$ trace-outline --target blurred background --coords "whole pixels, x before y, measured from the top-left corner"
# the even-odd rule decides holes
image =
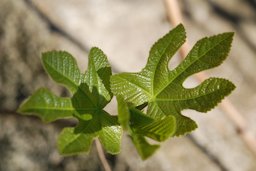
[[[0,0],[0,155],[0,171],[79,171],[104,170],[94,146],[88,155],[69,157],[63,157],[58,154],[55,143],[59,132],[69,122],[57,122],[50,124],[43,124],[38,118],[22,116],[15,112],[19,104],[34,91],[40,87],[47,87],[58,95],[67,96],[68,92],[62,87],[54,83],[46,74],[41,65],[40,57],[42,52],[54,49],[60,49],[68,51],[75,56],[82,71],[86,69],[87,63],[87,55],[90,48],[94,46],[100,47],[107,55],[112,66],[114,72],[133,71],[139,71],[146,63],[151,44],[175,26],[168,21],[166,4],[164,0],[46,0],[42,1],[32,0]],[[156,154],[145,162],[140,159],[129,139],[125,135],[123,139],[122,152],[116,156],[105,154],[113,171],[215,171],[256,171],[256,153],[255,149],[256,145],[253,140],[256,136],[256,31],[256,0],[250,0],[179,0],[178,4],[182,13],[184,23],[187,33],[188,43],[192,46],[200,38],[228,31],[236,32],[232,49],[228,58],[219,68],[205,72],[210,76],[224,77],[235,83],[237,87],[229,98],[232,103],[240,114],[237,120],[219,107],[205,114],[188,110],[183,113],[194,119],[200,127],[188,136],[169,139],[164,143]],[[186,81],[185,86],[194,86],[198,84],[194,76]],[[116,114],[114,102],[106,108],[111,114]],[[180,60],[177,54],[171,63],[170,67],[176,66]]]

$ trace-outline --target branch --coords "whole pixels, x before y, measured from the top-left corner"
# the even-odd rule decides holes
[[[254,155],[256,155],[256,139],[252,133],[248,130],[246,121],[242,115],[231,102],[227,97],[220,105],[221,110],[222,109],[232,122],[239,135],[245,143],[249,149],[253,152]],[[180,9],[178,5],[177,0],[164,0],[167,12],[168,18],[171,24],[175,26],[182,22],[182,15]],[[179,53],[182,58],[185,58],[189,51],[189,45],[186,41],[185,43],[181,48]],[[203,72],[196,74],[196,77],[198,81],[202,81],[208,78],[207,74]]]

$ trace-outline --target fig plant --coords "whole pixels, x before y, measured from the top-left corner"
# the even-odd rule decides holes
[[[124,129],[129,134],[138,152],[142,159],[146,159],[152,155],[159,147],[161,142],[171,137],[183,135],[192,131],[197,128],[197,124],[190,118],[182,115],[181,111],[185,109],[192,109],[201,112],[207,112],[216,106],[223,98],[231,93],[235,88],[234,84],[225,79],[219,78],[210,78],[204,81],[194,88],[186,88],[182,85],[188,77],[198,72],[218,66],[225,60],[229,53],[233,37],[233,33],[225,33],[201,39],[197,42],[184,60],[175,68],[171,70],[168,67],[169,61],[185,41],[186,35],[184,27],[180,24],[155,43],[151,48],[146,66],[140,72],[134,73],[120,73],[112,75],[111,68],[106,56],[100,49],[95,47],[90,50],[89,55],[89,59],[87,71],[83,72],[80,71],[73,56],[67,52],[61,51],[55,51],[47,52],[42,54],[42,61],[44,68],[54,81],[65,86],[69,90],[72,95],[71,97],[58,97],[47,89],[43,88],[38,90],[21,104],[18,110],[21,114],[38,116],[45,122],[51,122],[59,119],[68,118],[76,118],[78,121],[77,126],[64,128],[60,134],[58,139],[57,146],[60,153],[64,155],[72,155],[84,152],[88,152],[94,139],[98,138],[104,148],[108,153],[115,154],[120,152],[121,137]],[[118,103],[118,115],[110,114],[103,109],[115,95]],[[147,138],[153,139],[156,143],[152,144],[148,142]]]

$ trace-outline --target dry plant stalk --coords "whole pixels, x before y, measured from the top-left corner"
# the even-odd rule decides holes
[[[99,158],[102,164],[105,171],[111,171],[111,168],[107,160],[101,145],[99,141],[100,140],[96,140],[95,142],[97,151],[98,153]]]

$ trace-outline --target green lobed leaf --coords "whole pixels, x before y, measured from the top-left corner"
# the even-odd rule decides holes
[[[103,109],[109,102],[112,98],[112,94],[110,91],[110,83],[109,79],[112,73],[106,56],[99,48],[91,48],[89,55],[88,69],[85,73],[81,73],[74,58],[69,53],[61,51],[55,51],[44,53],[42,59],[45,69],[52,79],[58,83],[62,84],[69,89],[72,94],[72,97],[68,98],[57,97],[47,90],[45,89],[41,89],[36,92],[20,106],[19,111],[24,114],[34,115],[39,117],[44,121],[48,122],[67,117],[73,117],[77,118],[79,122],[75,128],[65,128],[61,133],[58,139],[58,148],[61,154],[66,155],[72,155],[89,151],[93,139],[98,138],[107,152],[114,154],[118,153],[120,150],[121,134],[122,133],[121,128],[118,124],[116,116],[112,116]]]
[[[217,105],[222,99],[233,91],[235,87],[230,81],[220,78],[210,78],[204,81],[199,85],[193,88],[185,88],[182,84],[188,77],[198,72],[218,66],[225,60],[229,52],[233,36],[233,33],[225,33],[210,37],[204,38],[198,41],[183,61],[174,70],[169,70],[168,65],[169,61],[172,57],[185,41],[186,36],[184,27],[180,24],[159,40],[152,46],[146,66],[139,73],[122,73],[111,76],[112,72],[106,56],[99,48],[91,48],[89,55],[88,69],[85,73],[81,73],[74,58],[69,53],[62,51],[55,51],[43,53],[42,60],[45,69],[52,79],[68,88],[73,97],[68,98],[58,97],[46,89],[39,89],[20,106],[18,111],[26,115],[34,115],[40,117],[43,121],[48,122],[54,121],[58,119],[74,117],[79,121],[75,128],[64,128],[58,139],[58,148],[61,154],[66,155],[71,155],[88,152],[94,139],[98,138],[106,151],[113,154],[117,154],[120,150],[120,144],[122,131],[119,122],[123,129],[128,131],[137,150],[142,159],[147,159],[159,148],[158,144],[149,144],[146,137],[161,142],[174,135],[182,135],[193,130],[197,127],[196,123],[188,117],[182,115],[181,111],[185,109],[193,109],[200,112],[207,112]],[[112,92],[117,96],[118,106],[118,118],[107,113],[103,108],[109,103],[112,98]],[[146,113],[142,110],[148,105]]]
[[[44,88],[40,88],[42,89],[37,90],[34,94],[21,104],[21,105],[17,111],[26,115],[34,115],[39,117],[45,122],[50,122],[54,121],[58,119],[70,117],[76,112],[76,110],[72,105],[71,99],[69,98],[62,98],[57,96],[53,94],[48,90]]]
[[[146,114],[153,119],[160,119],[167,116],[171,116],[175,117],[176,125],[176,130],[175,135],[182,135],[195,129],[197,126],[195,122],[189,118],[182,115],[181,111],[185,109],[193,109],[202,112],[206,112],[214,107],[226,96],[231,93],[231,92],[235,87],[230,81],[218,78],[212,78],[208,79],[195,88],[184,88],[182,85],[186,78],[198,72],[218,66],[225,60],[229,52],[233,36],[233,33],[225,33],[202,39],[196,43],[196,44],[183,61],[174,69],[170,71],[168,67],[168,62],[185,40],[185,31],[183,25],[179,25],[156,42],[151,49],[147,63],[141,72],[135,73],[125,73],[117,74],[111,77],[111,89],[114,95],[122,97],[127,102],[131,103],[135,106],[139,106],[148,102],[148,109]]]

